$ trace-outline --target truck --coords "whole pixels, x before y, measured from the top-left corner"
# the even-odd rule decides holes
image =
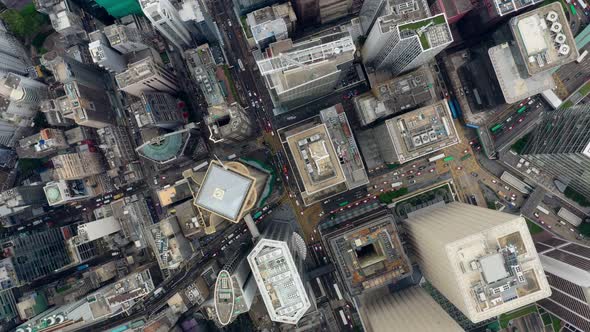
[[[586,3],[582,0],[577,0],[577,1],[584,10],[588,7]]]
[[[540,205],[539,205],[535,208],[538,210],[543,213],[547,215],[549,215],[549,211]]]
[[[154,296],[157,297],[164,293],[164,291],[163,287],[161,287],[157,288],[154,292]]]
[[[429,162],[433,162],[437,160],[442,159],[446,156],[444,155],[446,154],[442,153],[440,154],[439,154],[429,158],[428,160]]]
[[[583,51],[580,55],[576,60],[577,63],[581,63],[588,53],[588,50]]]
[[[392,183],[391,186],[393,188],[401,187],[403,184],[403,182],[394,182],[396,183]]]
[[[85,264],[81,265],[76,268],[78,271],[82,271],[88,269],[89,265],[88,264]]]
[[[550,104],[553,109],[558,109],[563,102],[552,90],[546,90],[541,93],[541,95],[546,102]]]
[[[569,223],[575,226],[579,226],[582,222],[582,218],[579,217],[570,211],[562,207],[558,212],[557,215]]]

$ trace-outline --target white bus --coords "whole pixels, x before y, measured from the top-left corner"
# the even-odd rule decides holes
[[[428,159],[429,162],[431,162],[441,159],[445,157],[445,155],[446,154],[442,153],[440,154],[439,154]]]
[[[343,300],[343,298],[338,286],[335,282],[333,285],[337,296],[339,300]]]
[[[535,208],[538,210],[547,215],[549,215],[549,211],[540,205],[539,205]]]
[[[588,50],[585,50],[585,51],[581,53],[579,57],[577,58],[576,62],[578,63],[582,62],[584,58],[585,58],[588,53]]]
[[[343,310],[339,310],[339,313],[343,323],[343,325],[348,325],[348,322],[344,313]]]
[[[582,9],[586,9],[588,7],[584,1],[582,0],[577,0],[577,1],[580,5],[582,8]]]

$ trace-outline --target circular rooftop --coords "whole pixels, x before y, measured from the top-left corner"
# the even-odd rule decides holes
[[[45,190],[46,196],[49,202],[56,202],[60,200],[61,200],[61,195],[60,190],[56,187],[50,187]]]
[[[152,140],[149,144],[145,144],[141,147],[140,151],[145,157],[156,161],[163,162],[176,158],[181,151],[183,146],[183,137],[182,133],[174,133],[174,134],[156,138],[157,139]]]

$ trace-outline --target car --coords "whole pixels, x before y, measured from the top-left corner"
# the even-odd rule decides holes
[[[534,100],[530,100],[528,103],[528,105],[532,105],[534,102]]]
[[[512,130],[513,128],[513,126],[511,126],[507,128],[509,129],[507,130]]]
[[[474,177],[478,177],[478,173],[474,172],[471,172],[471,175]]]
[[[164,180],[166,179],[166,176],[162,176],[161,179]]]
[[[576,231],[572,228],[570,228],[571,233],[572,232],[574,232]]]
[[[517,198],[516,197],[518,196],[514,193],[511,193],[511,197]]]
[[[421,166],[417,169],[419,170],[420,170],[420,171],[425,169],[427,167],[425,166]]]
[[[492,183],[494,184],[498,183],[498,181],[494,179],[492,179]]]
[[[430,173],[434,173],[435,169],[433,168],[432,167],[429,171]]]
[[[130,187],[125,190],[127,191],[132,191],[133,189],[133,187]]]
[[[389,182],[385,181],[383,183],[384,185],[388,183]]]
[[[464,150],[463,151],[464,154],[468,153],[468,149],[466,149]]]
[[[398,172],[394,172],[393,175],[394,176],[396,176],[400,174]]]
[[[416,175],[416,176],[420,176],[423,174],[421,172],[417,172]]]
[[[415,172],[413,170],[409,170],[408,172],[409,174],[413,174]]]
[[[96,201],[97,203],[102,201],[102,199],[100,198],[98,199],[96,199]]]
[[[412,168],[416,168],[417,166],[418,165],[414,164],[413,163]]]
[[[158,183],[157,179],[154,179],[154,184],[157,185]]]
[[[540,108],[541,104],[537,104],[535,108],[538,108],[536,109]]]
[[[535,211],[533,215],[537,218],[539,218],[539,214],[536,212]]]
[[[510,191],[510,187],[506,186],[504,186],[504,189],[508,190],[509,191]]]
[[[407,179],[412,179],[415,177],[412,175],[407,177],[409,178]]]
[[[457,168],[457,170],[461,170],[464,168],[461,166],[457,166],[456,170]]]
[[[518,123],[522,123],[524,121],[524,117],[522,117],[517,120]]]
[[[542,220],[540,220],[541,224],[545,224],[546,223]]]
[[[248,91],[248,96],[251,97],[252,97],[252,95],[251,91]]]
[[[415,184],[416,182],[416,180],[411,180],[410,179],[409,184]]]

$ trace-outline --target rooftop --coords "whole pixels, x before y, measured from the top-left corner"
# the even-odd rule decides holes
[[[186,50],[185,54],[190,73],[197,82],[206,99],[208,105],[213,106],[221,104],[225,102],[224,91],[216,75],[216,71],[217,65],[214,57],[208,44],[202,44],[198,48]]]
[[[217,215],[234,222],[240,221],[247,206],[250,202],[251,196],[255,185],[256,179],[250,175],[246,167],[239,163],[233,162],[222,164],[213,160],[210,164],[204,179],[195,198],[195,205]]]
[[[354,227],[336,231],[323,235],[337,263],[337,268],[344,283],[351,295],[357,295],[368,289],[379,287],[402,279],[412,273],[411,263],[405,253],[400,240],[393,215],[387,214],[381,214],[360,218],[354,222]]]
[[[302,280],[286,242],[267,239],[262,238],[248,256],[248,261],[252,270],[253,275],[260,291],[266,307],[272,321],[290,324],[296,324],[311,306],[311,304],[302,281]]]
[[[494,0],[495,8],[499,16],[503,16],[522,9],[531,5],[543,2],[543,0]]]
[[[378,119],[430,103],[436,96],[434,85],[434,79],[429,69],[423,67],[409,73],[376,85],[371,93],[354,98],[355,108],[363,126],[374,122]]]
[[[136,148],[136,151],[143,157],[160,164],[165,164],[174,161],[182,155],[191,136],[190,129],[183,129],[181,130],[155,137]]]
[[[174,204],[180,201],[188,198],[192,196],[189,186],[188,181],[183,180],[177,182],[173,185],[169,187],[158,190],[157,193],[161,206],[164,207]]]
[[[578,58],[579,54],[570,26],[560,3],[551,3],[551,4],[535,9],[515,17],[510,20],[510,27],[515,38],[517,47],[524,64],[529,75],[533,75],[573,61]]]
[[[445,44],[452,41],[452,36],[444,13],[431,17],[411,22],[398,25],[401,38],[406,38],[412,36],[418,36],[422,49],[425,50]]]
[[[459,143],[459,138],[446,100],[441,100],[433,104],[392,118],[385,121],[385,125],[394,148],[394,152],[399,162],[404,163],[455,144]]]
[[[522,75],[516,62],[515,61],[514,52],[519,52],[516,50],[513,51],[509,44],[505,43],[490,48],[488,51],[494,70],[505,100],[508,104],[516,103],[528,97],[542,92],[546,90],[550,90],[555,88],[555,83],[550,71],[541,72],[529,77]]]

